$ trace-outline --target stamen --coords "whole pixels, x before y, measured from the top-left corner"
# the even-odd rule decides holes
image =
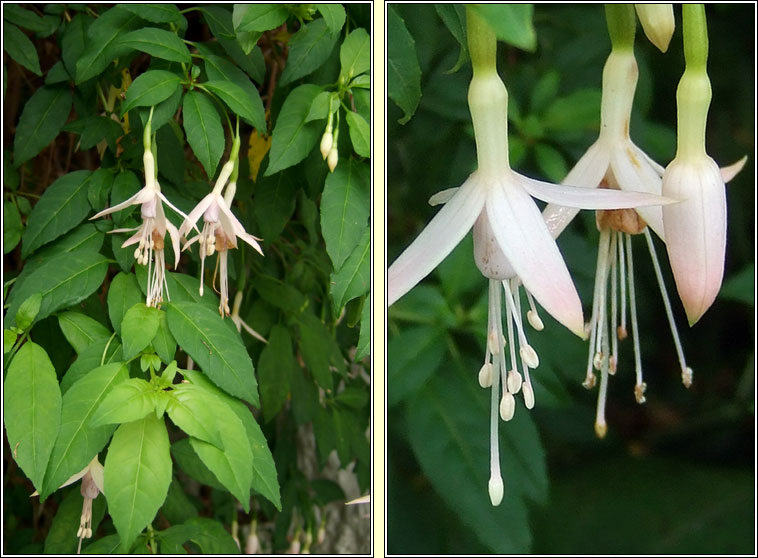
[[[620,241],[618,242],[619,258],[619,270],[620,280],[619,278],[621,292],[620,296],[621,302],[621,323],[617,330],[617,336],[620,341],[627,337],[626,322],[626,276],[625,253],[624,243]]]
[[[604,271],[607,266],[607,256],[609,237],[607,231],[601,231],[596,267],[595,280],[593,294],[593,305],[592,314],[590,322],[590,336],[588,360],[586,375],[583,385],[586,389],[592,389],[596,382],[596,378],[592,368],[600,370],[599,347],[600,341],[598,337],[602,338],[602,334],[599,330],[600,315],[604,310],[602,303],[602,294],[605,284],[605,275]]]
[[[491,473],[489,484],[489,493],[492,505],[495,506],[499,505],[502,501],[504,490],[502,478],[500,473],[499,452],[498,425],[498,409],[499,403],[498,399],[500,379],[499,373],[492,374],[490,426],[490,451],[491,457],[490,461]],[[489,280],[489,299],[490,303],[489,308],[491,313],[495,309],[499,310],[500,306],[499,288],[496,280]],[[499,316],[499,312],[496,314],[492,314],[490,322]]]
[[[520,390],[522,386],[523,381],[521,376],[517,370],[512,370],[508,372],[507,381],[507,385],[509,393],[517,394]]]
[[[641,360],[641,355],[636,307],[636,297],[634,284],[633,257],[631,246],[631,235],[625,235],[627,257],[628,273],[628,281],[630,308],[632,327],[633,342],[635,359],[635,363],[636,385],[643,385],[643,378]]]
[[[518,335],[520,346],[519,353],[528,367],[535,368],[539,366],[539,360],[537,355],[533,348],[529,345],[523,330],[518,305],[514,303],[514,298],[508,280],[502,281],[506,297],[506,308],[512,319],[515,324]]]
[[[613,334],[617,329],[617,274],[616,270],[617,256],[617,246],[620,233],[613,231],[612,236],[610,262],[611,292],[611,324],[609,332],[611,339],[611,355],[609,363],[609,372],[612,376],[616,372],[618,353],[618,336]]]
[[[607,426],[605,418],[605,410],[607,393],[608,375],[608,367],[606,362],[601,371],[601,377],[596,415],[595,430],[596,434],[600,439],[604,438],[607,432]],[[604,344],[607,345],[607,339]]]
[[[668,319],[681,369],[682,371],[682,381],[685,387],[689,388],[692,383],[693,370],[686,365],[684,354],[675,323],[669,299],[662,275],[659,262],[656,254],[651,236],[647,227],[645,230],[645,236],[651,256],[655,272],[656,278],[659,284],[666,314]]]
[[[530,309],[527,313],[527,319],[532,327],[537,331],[541,331],[544,329],[544,325],[538,314],[538,312],[532,296],[528,290],[524,288],[530,307]]]

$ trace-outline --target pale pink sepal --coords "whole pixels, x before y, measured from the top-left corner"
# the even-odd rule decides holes
[[[538,208],[526,190],[505,182],[490,190],[485,205],[494,234],[502,250],[525,287],[553,317],[577,335],[584,338],[584,326],[581,302],[555,241],[549,233]]]
[[[713,159],[705,155],[697,159],[673,160],[664,173],[662,191],[666,196],[682,199],[681,203],[670,205],[663,208],[663,218],[667,249],[671,266],[679,294],[685,309],[690,325],[696,323],[714,301],[720,289],[723,277],[726,239],[726,205],[725,186],[721,171]]]
[[[484,207],[486,190],[477,176],[473,174],[441,209],[413,242],[395,261],[388,269],[388,306],[392,305],[432,271],[448,255],[470,230]]]

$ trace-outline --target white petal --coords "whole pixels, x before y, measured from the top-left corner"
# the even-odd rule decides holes
[[[723,181],[727,183],[733,179],[743,168],[747,160],[747,156],[745,156],[739,160],[731,165],[720,168]]]
[[[413,242],[394,262],[388,269],[388,306],[392,305],[432,271],[455,247],[472,227],[484,207],[486,187],[474,172],[450,200],[444,205]]]
[[[609,165],[610,155],[610,149],[605,141],[597,140],[585,153],[574,166],[564,179],[561,184],[590,188],[597,188],[605,175]],[[578,213],[579,208],[563,206],[558,204],[549,203],[543,211],[543,218],[552,236],[556,239],[565,228],[575,217]]]
[[[611,168],[617,183],[623,191],[632,192],[645,192],[652,194],[661,195],[661,176],[656,169],[649,164],[650,159],[630,141],[619,146],[614,152],[611,161]],[[637,211],[651,228],[660,238],[664,240],[663,220],[660,205],[650,207],[637,207]]]
[[[155,190],[146,187],[143,188],[134,195],[126,200],[114,206],[104,210],[91,217],[89,221],[103,216],[126,208],[132,205],[139,205],[148,201],[154,197],[156,193]]]
[[[511,181],[491,190],[486,203],[486,208],[496,237],[500,246],[524,285],[545,309],[549,313],[578,336],[584,337],[584,326],[581,303],[566,266],[555,242],[548,230],[536,205],[527,192]]]
[[[166,203],[169,207],[186,220],[188,217],[186,214],[172,204],[171,203],[160,191],[158,191],[158,195],[163,202]]]
[[[137,232],[123,243],[122,242],[121,249],[137,243],[142,239],[143,235],[142,227],[139,227]],[[114,230],[110,232],[115,232]]]
[[[243,226],[234,215],[231,210],[222,198],[219,204],[221,211],[221,217],[222,225],[229,238],[234,240],[232,243],[235,248],[237,246],[236,237],[241,238],[262,255],[263,253],[258,241],[263,240],[247,233]]]
[[[449,188],[438,192],[430,197],[428,201],[429,205],[434,206],[447,203],[454,195],[460,187],[455,187],[453,188]]]
[[[179,231],[180,236],[185,236],[193,226],[196,229],[195,224],[214,200],[216,197],[212,192],[202,199],[195,207],[180,226]]]
[[[711,158],[707,156],[699,160],[673,161],[666,170],[663,181],[663,193],[683,199],[681,203],[668,206],[663,209],[663,214],[667,251],[679,294],[691,325],[695,323],[711,305],[719,292],[723,277],[726,239],[726,204],[725,187],[719,168]]]
[[[540,181],[526,177],[514,172],[512,174],[517,177],[516,181],[532,196],[547,202],[565,206],[583,209],[610,209],[633,208],[666,204],[675,202],[675,200],[665,198],[661,196],[640,192],[626,192],[615,190],[566,186],[562,186]]]
[[[179,262],[180,256],[180,236],[176,227],[170,222],[166,219],[166,227],[171,239],[172,245],[173,250],[175,255],[175,260],[174,269],[176,270]]]

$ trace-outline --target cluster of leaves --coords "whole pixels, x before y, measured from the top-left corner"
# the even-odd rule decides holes
[[[352,464],[362,491],[369,486],[370,206],[370,47],[368,6],[263,4],[198,6],[182,10],[171,4],[98,6],[48,4],[41,11],[35,6],[4,5],[5,101],[13,148],[3,153],[4,339],[5,458],[22,470],[28,482],[10,469],[14,516],[7,519],[15,551],[42,552],[67,553],[75,551],[82,500],[78,487],[55,490],[99,455],[104,462],[106,523],[103,497],[94,500],[93,541],[83,551],[99,553],[150,550],[172,553],[195,549],[208,553],[239,552],[227,528],[254,520],[274,524],[272,549],[287,548],[293,530],[315,533],[319,519],[316,508],[345,497],[337,483],[309,479],[297,467],[296,431],[312,422],[321,467],[335,450],[342,467]],[[122,243],[129,237],[112,229],[136,227],[138,215],[131,206],[93,224],[84,221],[94,213],[128,199],[139,190],[142,174],[142,134],[151,110],[161,192],[186,214],[205,196],[231,144],[234,120],[239,120],[243,145],[234,211],[247,230],[263,238],[264,259],[242,245],[229,252],[229,278],[238,299],[230,321],[220,318],[213,288],[198,292],[199,258],[184,250],[179,271],[166,273],[169,299],[157,309],[144,305],[148,271]],[[317,142],[333,121],[339,162],[330,174]],[[36,488],[49,513],[32,530],[29,482]],[[243,321],[266,339],[265,344],[239,331]],[[174,261],[168,241],[166,261]],[[179,216],[167,216],[178,227]]]
[[[506,497],[496,509],[487,498],[490,393],[479,388],[476,378],[484,355],[487,312],[486,284],[473,262],[473,242],[469,235],[434,272],[388,310],[388,549],[397,554],[526,553],[700,552],[750,552],[753,457],[748,448],[754,436],[753,377],[754,262],[752,169],[746,168],[727,189],[730,216],[726,277],[720,298],[696,327],[688,329],[680,304],[674,308],[688,363],[696,371],[694,387],[684,391],[649,257],[635,257],[635,283],[648,402],[641,406],[634,402],[630,340],[621,345],[620,367],[608,390],[609,435],[597,441],[592,428],[597,394],[582,389],[588,346],[542,312],[545,329],[528,336],[541,360],[532,376],[537,406],[530,411],[519,405],[512,421],[500,425],[500,449]],[[462,184],[475,169],[476,153],[466,94],[471,75],[466,45],[464,7],[449,5],[388,7],[388,260],[391,264],[437,210],[426,203],[435,192]],[[602,7],[592,6],[477,6],[498,29],[498,66],[509,93],[510,161],[513,168],[535,178],[558,181],[598,136],[602,66],[611,48]],[[708,7],[710,42],[709,72],[714,92],[709,117],[708,149],[716,160],[726,164],[754,151],[754,84],[749,79],[752,58],[735,63],[730,52],[753,35],[752,23],[738,24],[752,11]],[[632,139],[659,162],[671,161],[676,149],[675,89],[684,67],[679,28],[665,57],[651,46],[639,29],[635,52],[641,70],[631,125]],[[557,240],[587,311],[592,298],[597,241],[594,213],[584,212]],[[670,295],[674,291],[671,273],[665,270]]]

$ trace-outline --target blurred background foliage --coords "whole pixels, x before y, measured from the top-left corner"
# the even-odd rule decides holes
[[[710,44],[709,71],[713,92],[707,130],[707,151],[722,166],[749,155],[744,171],[727,186],[729,216],[725,282],[717,302],[695,326],[689,329],[679,299],[672,300],[687,360],[696,375],[691,390],[682,386],[674,348],[649,256],[640,236],[634,239],[638,312],[647,403],[635,404],[632,340],[621,343],[619,372],[609,381],[607,437],[598,441],[593,430],[597,392],[582,389],[588,346],[542,312],[546,330],[529,335],[542,363],[533,373],[537,406],[528,413],[520,402],[513,421],[499,425],[506,496],[500,508],[492,508],[487,495],[489,392],[478,387],[476,377],[485,350],[486,282],[473,263],[471,235],[427,278],[388,311],[387,519],[389,553],[459,553],[747,553],[754,552],[755,483],[754,359],[755,5],[707,5]],[[598,136],[601,71],[611,47],[601,5],[535,5],[533,18],[538,44],[533,54],[499,42],[498,66],[509,92],[511,167],[531,177],[558,182]],[[421,73],[421,100],[413,117],[403,125],[404,111],[388,100],[387,173],[387,257],[390,264],[438,210],[426,202],[436,191],[460,185],[476,167],[475,143],[465,95],[472,71],[468,62],[453,73],[461,48],[440,17],[440,6],[401,4],[388,7],[388,48],[400,45],[403,24],[411,37]],[[675,7],[677,27],[666,55],[650,44],[638,24],[635,50],[640,71],[631,126],[632,140],[665,167],[676,151],[676,88],[683,69],[681,8]],[[557,239],[589,316],[598,239],[593,212],[586,211]],[[670,293],[676,292],[667,262],[663,273]],[[655,239],[659,258],[666,248]]]

